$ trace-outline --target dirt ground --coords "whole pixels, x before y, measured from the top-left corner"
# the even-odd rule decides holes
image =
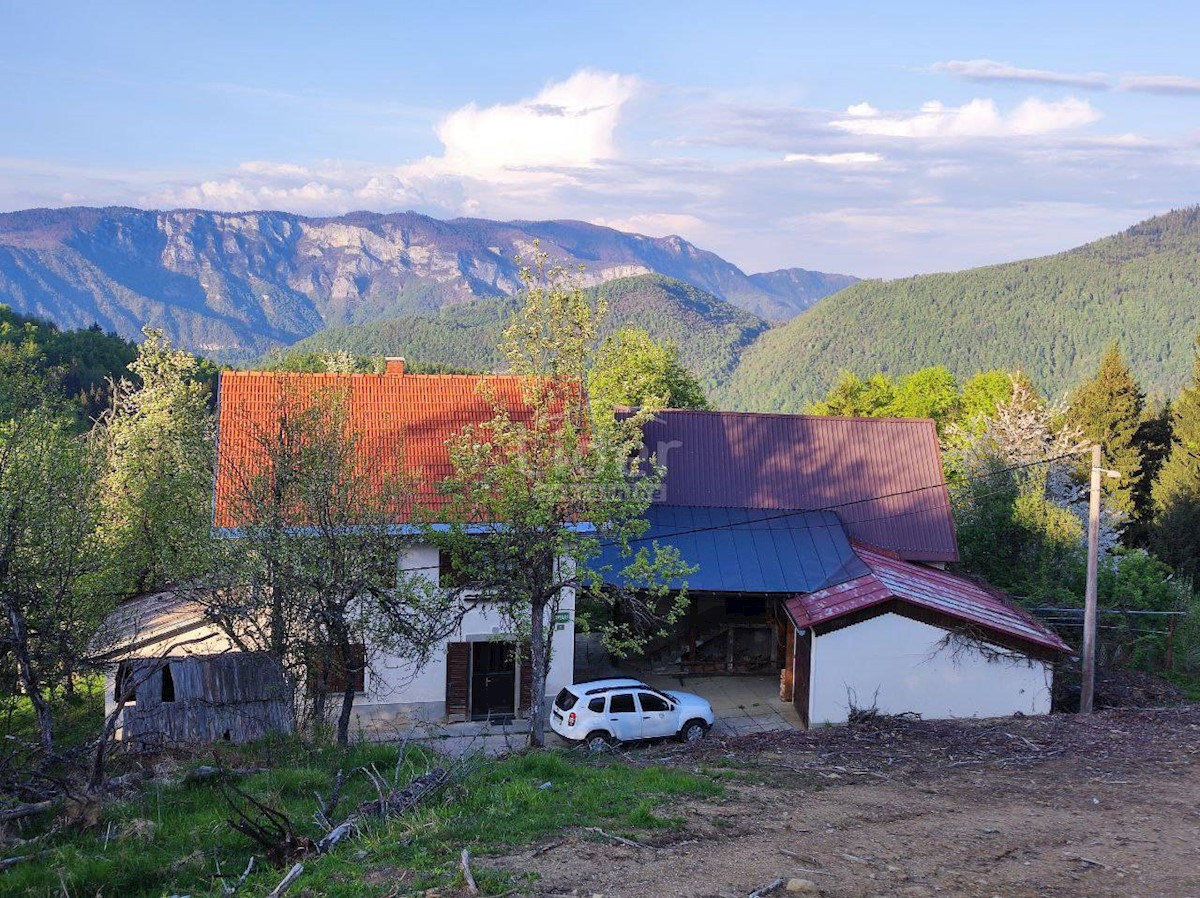
[[[666,809],[688,819],[685,827],[627,845],[595,832],[576,832],[495,862],[511,871],[536,871],[539,894],[643,898],[674,895],[683,898],[742,898],[782,877],[808,880],[801,893],[850,898],[946,895],[1014,898],[1056,896],[1200,896],[1200,706],[1167,709],[1106,711],[1088,719],[1069,715],[967,722],[930,722],[882,717],[823,731],[758,734],[708,743],[691,752],[667,745],[628,753],[632,763],[670,763],[693,769],[728,771],[724,798]],[[764,894],[794,895],[782,884]]]

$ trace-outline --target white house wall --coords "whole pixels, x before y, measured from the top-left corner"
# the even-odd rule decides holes
[[[437,722],[446,719],[447,643],[511,638],[507,624],[500,613],[485,606],[472,609],[466,615],[459,630],[434,649],[427,663],[417,670],[408,659],[372,654],[366,681],[366,694],[355,702],[355,727],[380,731],[376,735],[387,736],[389,729],[401,730],[416,721]],[[568,589],[564,595],[560,610],[568,619],[567,623],[549,625],[556,627],[553,639],[551,662],[546,685],[546,695],[551,698],[564,686],[572,683],[574,664],[574,593]],[[438,576],[438,550],[425,546],[407,551],[401,567],[432,578]]]
[[[947,630],[890,613],[814,637],[811,659],[810,716],[813,725],[846,722],[851,703],[861,708],[877,707],[883,713],[915,712],[927,719],[1006,716],[1018,712],[1026,714],[1047,714],[1051,707],[1052,666],[1046,662],[1021,656],[997,658],[968,643],[946,646]]]

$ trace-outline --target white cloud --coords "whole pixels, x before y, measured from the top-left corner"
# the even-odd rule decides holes
[[[1131,75],[1122,78],[1119,86],[1122,90],[1166,95],[1200,95],[1200,79],[1191,77],[1172,75]]]
[[[590,167],[616,156],[614,133],[623,107],[638,89],[635,77],[584,70],[561,82],[549,84],[531,99],[481,108],[473,103],[452,112],[441,121],[435,130],[444,147],[443,155],[417,164],[431,172],[450,173],[488,180],[507,179],[512,173],[529,170]]]
[[[1071,98],[1058,101],[1047,101],[1031,98],[1021,103],[1005,115],[1001,112],[994,101],[989,99],[974,99],[960,106],[947,106],[938,101],[926,102],[916,114],[896,113],[864,114],[861,103],[847,110],[847,117],[832,121],[831,126],[846,132],[861,135],[907,138],[964,138],[1030,136],[1041,135],[1078,128],[1097,121],[1101,116],[1087,101]]]
[[[788,163],[809,163],[822,165],[854,167],[875,164],[883,161],[884,157],[880,154],[871,152],[841,152],[839,153],[816,154],[806,153],[789,153],[784,156],[784,161]]]
[[[1188,138],[1186,120],[1172,123],[1183,136],[1126,134],[1130,127],[1086,128],[1100,113],[1079,99],[998,103],[988,98],[905,110],[858,103],[843,112],[782,102],[776,94],[740,98],[709,91],[642,85],[627,75],[583,71],[509,104],[472,104],[429,117],[424,139],[437,135],[443,148],[427,157],[401,156],[389,163],[296,159],[256,160],[214,171],[76,170],[50,162],[0,158],[0,206],[11,208],[74,202],[203,207],[231,211],[278,208],[317,216],[362,209],[389,212],[411,209],[444,218],[462,215],[500,219],[578,218],[653,236],[678,234],[752,271],[793,265],[865,275],[895,275],[1017,258],[1068,246],[1194,197],[1200,140]]]
[[[848,107],[846,111],[848,115],[855,117],[873,117],[879,114],[880,111],[867,102],[855,104]]]
[[[395,209],[415,206],[451,214],[480,215],[501,214],[494,201],[501,192],[508,204],[536,203],[537,196],[575,184],[580,173],[610,162],[617,156],[615,133],[624,105],[637,93],[638,81],[631,76],[582,69],[563,81],[550,83],[534,96],[514,103],[481,107],[472,102],[446,115],[434,129],[444,148],[441,154],[390,167],[358,167],[334,161],[305,166],[285,162],[253,161],[241,164],[227,177],[161,189],[142,198],[151,205],[186,205],[228,210],[280,207],[316,214],[371,208]]]
[[[1108,76],[1101,73],[1073,74],[1040,69],[1018,67],[1011,64],[984,59],[960,61],[956,60],[936,63],[929,67],[931,71],[952,75],[976,82],[1027,83],[1064,86],[1096,90],[1107,90],[1111,86]]]
[[[624,231],[631,232],[653,237],[662,237],[676,235],[682,236],[687,235],[689,239],[696,239],[695,235],[706,230],[707,223],[702,219],[694,215],[682,213],[643,213],[621,218],[611,218],[599,217],[591,219],[591,223]]]

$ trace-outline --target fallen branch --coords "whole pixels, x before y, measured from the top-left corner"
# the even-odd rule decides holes
[[[49,852],[40,852],[32,854],[23,855],[0,859],[0,871],[6,870],[10,867],[22,862],[34,859],[40,855]]]
[[[296,863],[284,878],[266,898],[279,898],[297,881],[304,871],[304,867],[302,863]]]
[[[56,802],[52,799],[20,805],[0,811],[0,822],[7,822],[28,817],[49,809],[53,807]]]
[[[765,885],[761,886],[748,894],[747,898],[763,898],[778,889],[785,883],[785,879],[780,877]]]
[[[469,849],[463,848],[460,857],[460,866],[469,894],[474,895],[478,895],[479,891],[469,864],[470,858]]]
[[[598,827],[585,827],[586,831],[597,833],[601,836],[632,848],[639,849],[649,847],[635,841],[616,835],[608,833]]]
[[[244,871],[233,885],[228,885],[222,882],[222,890],[224,895],[229,896],[236,894],[252,871],[255,858],[251,856]]]
[[[531,857],[536,857],[548,852],[564,844],[565,840],[558,840],[537,848],[531,853]]]
[[[353,830],[353,824],[348,820],[335,827],[324,837],[316,843],[316,849],[318,853],[323,854],[327,853],[335,847],[345,837]]]

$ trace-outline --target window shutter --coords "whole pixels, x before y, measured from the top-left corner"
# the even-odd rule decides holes
[[[468,715],[470,673],[470,642],[449,642],[447,646],[446,712],[448,719],[466,719]]]
[[[529,711],[532,701],[532,665],[530,648],[528,644],[523,643],[519,650],[519,711],[525,713]]]

